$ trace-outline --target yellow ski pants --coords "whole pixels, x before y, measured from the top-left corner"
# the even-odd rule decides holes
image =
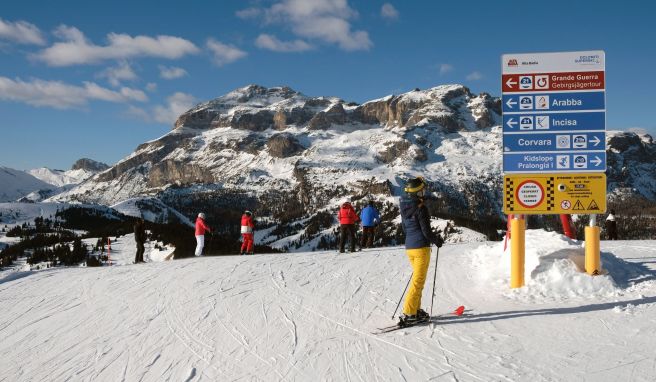
[[[404,303],[403,313],[407,315],[415,315],[421,306],[421,301],[422,293],[426,279],[426,276],[430,260],[430,247],[426,247],[422,248],[405,250],[413,270],[413,274],[410,283],[410,287]]]

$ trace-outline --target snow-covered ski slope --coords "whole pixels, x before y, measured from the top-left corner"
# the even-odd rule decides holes
[[[582,253],[581,245],[551,233],[535,230],[527,231],[526,287],[512,292],[508,287],[509,252],[502,254],[503,242],[449,244],[440,249],[434,315],[448,312],[462,304],[467,308],[465,316],[439,318],[436,324],[405,329],[381,335],[371,334],[378,327],[389,325],[392,312],[411,272],[402,248],[371,249],[351,254],[324,252],[245,256],[208,257],[91,269],[73,268],[47,270],[9,281],[0,280],[0,381],[233,381],[237,380],[300,381],[648,381],[656,380],[656,241],[602,241],[602,260],[611,275],[592,277],[579,273],[576,267]],[[422,305],[429,310],[434,258],[430,266]]]

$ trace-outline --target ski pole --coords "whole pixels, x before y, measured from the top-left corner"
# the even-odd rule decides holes
[[[392,316],[392,319],[394,319],[394,317],[399,307],[404,295],[405,295],[406,292],[410,282],[412,278],[412,274],[411,274],[407,284],[398,302],[394,312]]]
[[[436,247],[435,262],[434,278],[433,282],[433,286],[431,302],[430,316],[432,319],[433,311],[433,305],[435,294],[435,288],[436,278],[437,268],[439,253],[439,247]]]

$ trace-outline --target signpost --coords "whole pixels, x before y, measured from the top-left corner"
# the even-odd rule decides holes
[[[502,109],[504,192],[504,213],[511,214],[596,214],[605,212],[606,207],[605,70],[605,54],[602,50],[573,52],[507,54],[502,56]],[[511,278],[511,287],[523,286],[523,273],[521,277]],[[586,226],[586,248],[593,245],[587,245],[588,230]],[[513,263],[512,269],[524,268]]]

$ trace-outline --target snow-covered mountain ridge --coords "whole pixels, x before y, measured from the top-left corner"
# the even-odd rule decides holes
[[[497,173],[500,161],[499,128],[499,100],[485,94],[475,96],[462,85],[449,85],[387,97],[358,105],[335,98],[305,96],[288,88],[265,88],[252,85],[199,105],[181,116],[170,133],[156,140],[140,145],[135,152],[111,168],[57,199],[88,201],[111,204],[135,196],[161,193],[172,185],[211,184],[226,188],[242,188],[258,193],[268,190],[302,191],[299,187],[311,185],[313,189],[345,187],[343,194],[368,192],[373,187],[377,194],[390,195],[402,176],[423,174],[435,182],[463,184],[462,177],[479,183],[481,173]],[[490,138],[498,144],[490,144]]]
[[[32,175],[22,171],[0,166],[0,202],[9,202],[14,201],[23,196],[35,191],[43,190],[45,192],[50,192],[57,187],[55,187],[37,178]]]
[[[53,199],[63,201],[79,201],[112,205],[134,197],[156,197],[189,216],[202,207],[256,209],[260,216],[290,214],[296,219],[333,209],[343,197],[370,198],[383,202],[398,194],[405,178],[422,174],[430,181],[439,201],[435,207],[442,215],[474,220],[501,219],[502,150],[501,152],[500,100],[487,94],[474,95],[463,85],[446,85],[389,96],[358,105],[333,97],[310,97],[286,87],[268,88],[250,85],[196,106],[179,117],[172,131],[160,138],[140,145],[135,151],[112,167]],[[609,191],[640,195],[656,201],[656,148],[650,136],[623,132],[609,132],[607,136]]]
[[[34,169],[27,171],[31,175],[49,184],[59,187],[78,184],[96,174],[109,168],[109,165],[86,158],[82,158],[74,163],[71,169],[66,171],[62,170],[52,169],[45,167]]]

